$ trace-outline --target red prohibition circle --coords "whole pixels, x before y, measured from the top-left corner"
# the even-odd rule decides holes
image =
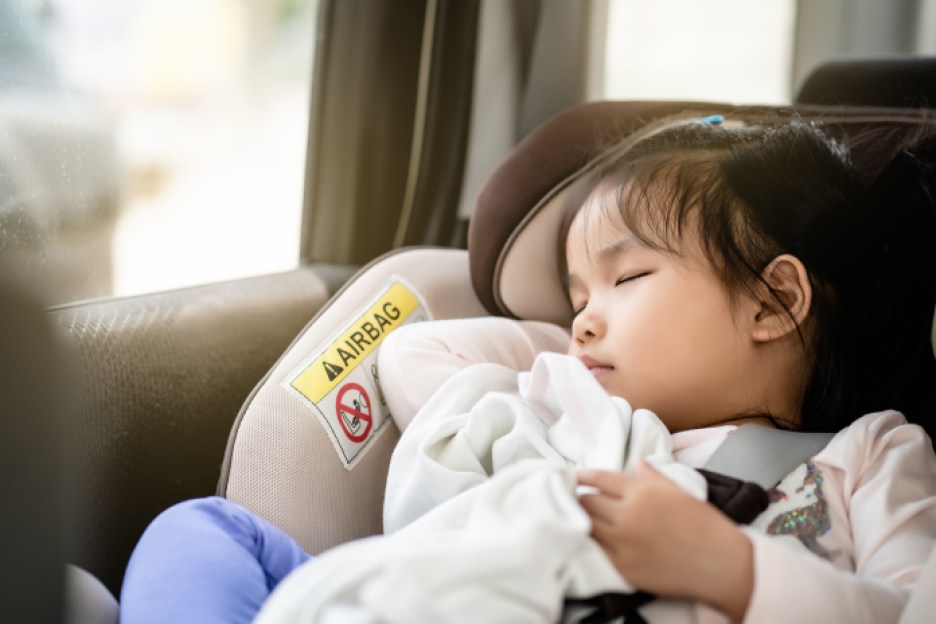
[[[337,419],[347,438],[353,442],[358,443],[366,439],[371,430],[373,422],[370,399],[364,388],[359,384],[351,382],[341,387],[336,397],[336,413]],[[345,413],[353,419],[357,418],[367,423],[361,433],[354,433],[345,418]],[[343,402],[346,394],[351,390],[355,390],[360,394],[363,405],[355,405],[349,401]]]

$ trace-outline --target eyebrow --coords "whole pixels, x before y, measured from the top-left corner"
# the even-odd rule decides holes
[[[614,243],[602,247],[598,252],[598,257],[602,260],[609,260],[620,256],[628,252],[633,248],[641,245],[640,241],[631,234],[622,234]]]
[[[634,248],[642,245],[641,241],[631,234],[622,234],[612,243],[604,246],[598,250],[597,255],[600,262],[606,262],[612,260],[625,254]],[[560,279],[564,287],[567,291],[571,288],[572,283],[577,279],[573,273],[568,273]]]

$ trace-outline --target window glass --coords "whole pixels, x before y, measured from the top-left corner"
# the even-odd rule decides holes
[[[603,97],[609,99],[697,100],[747,104],[776,104],[789,103],[791,95],[795,0],[653,0],[609,0]]]
[[[29,281],[42,282],[50,304],[108,295],[126,295],[288,269],[297,264],[316,7],[315,0],[0,0],[0,258]]]

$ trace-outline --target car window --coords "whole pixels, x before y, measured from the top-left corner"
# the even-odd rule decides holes
[[[723,0],[700,2],[696,0],[610,0],[608,6],[603,97],[612,99],[692,100],[744,103],[778,104],[789,103],[791,98],[795,7],[795,0]]]
[[[42,284],[49,304],[110,295],[126,295],[288,269],[297,264],[317,0],[0,0],[0,256],[28,281]]]

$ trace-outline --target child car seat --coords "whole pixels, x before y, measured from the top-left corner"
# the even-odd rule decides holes
[[[270,520],[294,536],[308,552],[318,552],[344,541],[380,532],[383,491],[390,454],[398,437],[382,396],[376,366],[376,350],[385,335],[403,324],[422,320],[478,316],[486,313],[470,287],[467,254],[460,250],[415,248],[387,254],[365,267],[343,287],[301,333],[248,398],[233,427],[225,455],[218,493]]]
[[[548,120],[526,137],[494,172],[479,197],[470,227],[467,251],[426,248],[407,249],[382,256],[360,271],[317,317],[309,323],[245,403],[233,427],[227,447],[218,493],[270,520],[295,537],[308,552],[319,552],[344,541],[379,533],[387,463],[398,434],[383,403],[374,354],[385,334],[406,323],[421,320],[493,315],[566,323],[570,312],[555,268],[560,200],[589,158],[610,141],[656,118],[685,111],[701,116],[719,114],[743,122],[794,117],[822,121],[831,132],[853,142],[854,159],[862,175],[874,176],[896,151],[924,132],[936,130],[936,122],[922,110],[873,107],[806,106],[775,107],[679,102],[597,102],[577,106]],[[875,130],[873,140],[861,139],[869,128]]]

